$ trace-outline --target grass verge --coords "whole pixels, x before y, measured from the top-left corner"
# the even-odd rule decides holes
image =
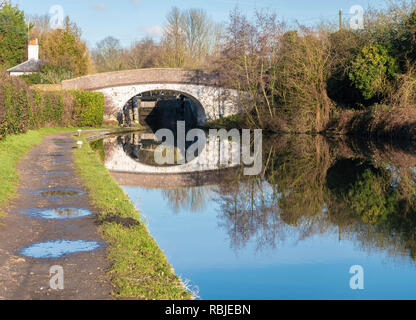
[[[98,210],[98,220],[101,221],[100,230],[104,238],[109,244],[109,258],[113,263],[110,273],[117,290],[114,294],[119,297],[131,297],[152,300],[175,300],[190,299],[191,295],[185,290],[180,280],[167,260],[164,254],[150,235],[145,225],[140,219],[139,215],[129,198],[112,178],[106,168],[102,165],[98,156],[91,148],[84,138],[84,146],[74,151],[74,160],[78,173],[82,178],[89,193],[92,203]],[[123,221],[130,221],[127,226]]]
[[[65,131],[71,131],[74,129],[50,128],[44,128],[35,131],[31,130],[24,134],[15,135],[11,135],[0,141],[0,208],[4,208],[10,199],[11,199],[16,195],[19,177],[16,168],[18,163],[30,150],[34,146],[41,143],[43,137],[50,134]],[[0,210],[0,216],[2,213]]]

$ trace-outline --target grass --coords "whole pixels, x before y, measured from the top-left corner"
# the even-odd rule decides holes
[[[175,275],[174,270],[168,262],[164,254],[150,235],[139,214],[126,194],[112,178],[107,170],[101,163],[98,155],[91,148],[83,137],[84,143],[83,147],[74,151],[74,161],[78,172],[85,184],[90,196],[92,203],[98,210],[98,220],[101,221],[100,231],[103,235],[105,241],[109,242],[109,258],[113,263],[110,271],[113,283],[117,289],[114,296],[154,300],[176,300],[191,299],[191,294],[186,291],[179,277]],[[125,218],[139,222],[139,224],[127,226],[115,221],[110,222],[112,217]]]
[[[41,143],[43,137],[47,135],[63,131],[70,131],[74,129],[44,128],[36,131],[29,131],[24,134],[7,136],[6,138],[0,141],[0,208],[4,208],[11,199],[16,195],[19,178],[16,168],[18,163],[30,150],[34,146]]]
[[[105,240],[110,244],[109,251],[109,258],[114,262],[111,271],[113,282],[118,291],[113,294],[120,297],[132,297],[144,299],[173,300],[190,299],[191,295],[187,292],[155,241],[150,235],[146,227],[141,221],[138,213],[128,197],[112,178],[106,168],[101,164],[98,156],[84,139],[84,143],[83,148],[75,150],[74,155],[75,164],[89,191],[94,206],[99,210],[98,219],[102,222],[100,229]],[[29,131],[24,134],[8,136],[0,142],[0,208],[5,207],[10,199],[16,195],[19,178],[16,168],[20,160],[30,151],[32,147],[41,143],[43,137],[54,133],[75,131],[79,128],[44,128],[36,131]],[[110,217],[116,217],[138,220],[139,225],[125,226],[117,222],[108,222]]]
[[[77,128],[73,127],[65,128],[44,128],[37,130],[30,130],[24,134],[10,135],[0,141],[0,216],[4,213],[1,208],[5,208],[10,200],[16,195],[19,178],[16,168],[19,161],[29,152],[32,147],[41,143],[43,137],[52,134],[60,132],[70,132],[78,130],[78,129],[90,131],[104,129],[117,129],[113,126],[104,126],[98,129],[86,127],[87,128]]]

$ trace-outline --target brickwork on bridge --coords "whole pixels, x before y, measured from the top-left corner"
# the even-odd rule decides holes
[[[174,91],[183,94],[193,101],[196,106],[197,111],[198,125],[203,125],[208,120],[215,120],[219,118],[229,116],[240,112],[239,104],[240,94],[237,90],[225,88],[221,85],[221,78],[218,73],[210,73],[198,70],[170,69],[163,68],[159,69],[141,69],[95,74],[64,81],[62,83],[62,89],[76,89],[96,91],[103,93],[105,100],[105,116],[106,120],[116,120],[130,99],[145,92],[154,91]]]
[[[199,70],[172,69],[170,68],[158,68],[156,69],[142,69],[119,71],[115,72],[101,73],[81,77],[63,81],[62,86],[63,89],[71,89],[94,90],[113,87],[123,86],[127,86],[135,84],[170,83],[190,84],[199,85],[212,86],[216,87],[221,86],[220,78],[218,73],[209,73]]]

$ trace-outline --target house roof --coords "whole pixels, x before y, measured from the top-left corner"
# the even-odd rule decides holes
[[[43,60],[38,60],[30,59],[18,65],[7,70],[9,72],[40,72],[42,67],[45,63]]]

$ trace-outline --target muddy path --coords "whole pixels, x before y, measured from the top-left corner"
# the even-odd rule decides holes
[[[0,220],[0,299],[111,299],[112,288],[108,271],[110,264],[105,255],[106,245],[98,233],[94,209],[89,203],[88,195],[84,191],[84,186],[75,172],[73,161],[74,141],[67,132],[45,137],[40,145],[36,146],[19,164],[20,184],[17,197],[6,208],[6,213]],[[59,266],[63,268],[63,290],[50,285],[50,278],[57,275],[56,271],[50,274],[51,266]],[[59,281],[52,281],[59,286]]]

